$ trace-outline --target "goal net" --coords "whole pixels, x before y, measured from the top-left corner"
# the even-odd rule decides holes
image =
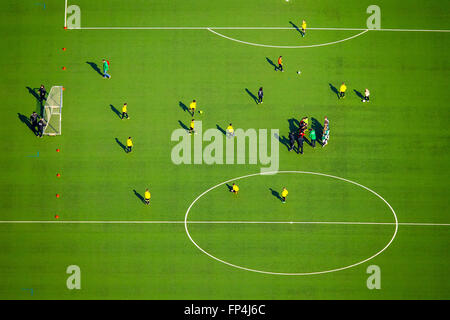
[[[44,112],[43,117],[46,123],[43,134],[52,136],[57,135],[61,135],[62,106],[63,106],[63,86],[52,86],[48,95],[44,108]]]

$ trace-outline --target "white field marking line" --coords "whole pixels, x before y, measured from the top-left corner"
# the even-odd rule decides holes
[[[78,30],[82,29],[87,30],[206,30],[210,29],[221,30],[295,30],[295,27],[191,27],[151,26],[144,26],[140,27],[81,27],[72,30]],[[446,33],[450,32],[450,30],[426,29],[388,29],[390,28],[382,29],[352,28],[315,27],[311,27],[307,30],[340,31],[366,31],[364,30],[373,31],[402,32],[435,32]]]
[[[346,222],[324,221],[188,221],[189,224],[319,224],[342,225],[394,225],[397,223],[389,222]],[[107,221],[109,220],[103,221],[78,221],[74,220],[68,221],[47,221],[43,220],[29,221],[25,220],[11,221],[5,220],[0,222],[0,224],[184,224],[186,221],[130,221]],[[407,223],[409,222],[401,223],[399,221],[398,225],[413,226],[450,226],[450,223]]]
[[[351,268],[369,261],[382,253],[391,245],[397,234],[399,225],[397,216],[393,208],[386,200],[373,190],[361,184],[347,179],[323,173],[303,171],[295,171],[292,170],[288,171],[276,171],[264,173],[255,173],[242,176],[227,180],[209,188],[198,196],[190,205],[185,214],[185,231],[190,241],[202,252],[214,260],[235,268],[252,272],[274,275],[289,276],[296,276],[315,275],[335,272]],[[210,191],[220,186],[232,181],[235,181],[255,176],[262,175],[280,174],[282,173],[292,173],[309,174],[328,177],[350,183],[358,186],[374,194],[388,206],[394,216],[395,226],[394,234],[387,244],[379,251],[368,258],[350,265],[338,268],[320,271],[296,273],[286,272],[276,272],[254,269],[245,267],[228,262],[213,255],[208,252],[201,247],[194,241],[189,232],[188,225],[188,216],[191,209],[198,200],[204,195]]]
[[[357,34],[347,38],[336,41],[325,43],[313,45],[301,46],[285,46],[267,45],[249,42],[243,41],[233,38],[224,35],[213,30],[209,28],[207,30],[219,36],[227,39],[230,40],[244,44],[255,46],[263,47],[278,48],[290,49],[301,48],[308,48],[325,46],[335,44],[349,40],[350,40],[359,36],[369,31],[369,29],[365,29],[365,30]]]
[[[67,27],[67,0],[65,0],[65,12],[64,23],[64,27]]]

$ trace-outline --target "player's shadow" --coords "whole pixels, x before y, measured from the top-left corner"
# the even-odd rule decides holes
[[[41,101],[39,94],[35,91],[39,89],[37,88],[33,88],[26,86],[28,87],[26,87],[28,91],[36,100],[36,109],[39,109],[40,113],[39,115],[42,117],[43,115],[43,101]],[[43,99],[46,100],[46,98]]]
[[[92,67],[99,75],[104,76],[100,69],[99,68],[96,63],[87,61],[85,62]]]
[[[178,120],[178,121],[180,125],[183,129],[188,131],[189,129],[182,121]]]
[[[189,110],[185,104],[183,102],[179,101],[179,105],[181,109],[182,107],[182,110],[186,112],[186,111],[190,111]]]
[[[127,153],[127,150],[126,146],[119,141],[118,138],[115,138],[116,143],[123,149],[123,151]]]
[[[272,195],[281,201],[283,201],[283,200],[280,195],[278,191],[274,190],[271,188],[268,189],[270,190]]]
[[[40,97],[37,92],[36,93],[37,88],[32,88],[27,86],[26,88],[27,88],[30,94],[34,96],[39,103],[41,102],[40,99]]]
[[[144,197],[134,189],[133,190],[133,191],[136,197],[139,198],[142,203],[145,203]]]
[[[296,25],[291,21],[288,22],[302,35],[303,34],[301,30],[299,29],[297,25]]]
[[[339,93],[337,88],[335,87],[330,83],[329,82],[329,86],[331,90],[335,93],[338,98],[339,98]]]
[[[233,190],[233,186],[227,183],[226,185],[228,189],[229,193],[230,192]]]
[[[289,131],[294,133],[298,131],[300,127],[300,124],[298,120],[294,118],[290,118],[289,120],[288,118],[289,127]]]
[[[289,143],[289,139],[284,136],[282,136],[282,137],[275,133],[274,136],[281,144],[285,145],[288,149],[288,151],[290,147]]]
[[[316,134],[316,140],[321,146],[322,136],[323,130],[324,128],[320,122],[316,119],[313,116],[311,119],[311,128],[315,130]]]
[[[117,109],[111,104],[110,103],[110,107],[113,112],[120,118],[122,117],[120,111]]]
[[[17,112],[19,120],[26,125],[27,125],[27,126],[36,136],[36,130],[31,124],[29,120],[29,118],[22,114],[18,113]]]
[[[276,71],[278,70],[278,66],[270,59],[267,57],[266,58],[267,62],[274,67],[275,72]]]
[[[216,123],[216,128],[222,133],[225,135],[226,135],[226,131],[221,127],[217,124]]]
[[[245,88],[245,90],[248,94],[254,101],[257,105],[258,104],[258,100],[256,96],[251,92],[250,92],[248,88]]]
[[[355,89],[353,90],[355,93],[360,99],[364,99],[364,98],[363,94]]]

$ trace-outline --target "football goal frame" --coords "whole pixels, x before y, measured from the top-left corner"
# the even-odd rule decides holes
[[[44,135],[52,136],[61,135],[62,131],[61,129],[62,123],[62,118],[63,96],[63,86],[52,86],[49,93],[45,103],[43,113],[43,117],[45,122]]]

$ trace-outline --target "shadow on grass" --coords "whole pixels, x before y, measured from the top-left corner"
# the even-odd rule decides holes
[[[182,121],[178,120],[179,123],[181,127],[187,131],[189,131],[189,129]]]
[[[278,191],[276,191],[271,188],[268,189],[270,190],[272,195],[281,201],[283,201],[283,200],[280,195]]]
[[[143,196],[134,189],[133,191],[135,195],[141,202],[145,204],[145,201]]]
[[[121,119],[122,117],[122,115],[119,110],[115,108],[111,103],[110,106],[110,107],[113,112]]]
[[[296,133],[300,128],[300,124],[298,120],[294,118],[290,118],[289,120],[288,118],[289,127],[289,131],[292,132]]]
[[[363,94],[355,89],[353,90],[355,93],[360,99],[364,99],[364,98]]]
[[[36,109],[37,113],[39,110],[39,116],[42,117],[43,115],[43,110],[44,106],[43,101],[41,101],[39,94],[35,91],[39,89],[40,88],[33,88],[26,86],[28,87],[26,87],[28,91],[36,100]],[[46,100],[46,98],[45,98],[42,100]]]
[[[35,136],[37,133],[36,128],[34,128],[31,124],[29,120],[29,118],[22,114],[18,113],[17,112],[19,120],[27,126],[34,134]]]
[[[338,98],[339,98],[339,93],[337,88],[335,87],[330,83],[329,82],[329,86],[331,90],[335,93]]]
[[[97,65],[96,63],[87,61],[85,62],[93,68],[91,69],[94,69],[97,73],[103,77],[104,75]]]
[[[127,149],[126,146],[119,141],[118,138],[115,138],[116,143],[122,148],[125,153],[127,153]]]
[[[225,135],[226,135],[226,131],[221,127],[217,124],[216,123],[216,128]]]
[[[287,139],[283,134],[283,136],[279,136],[279,135],[275,133],[274,136],[277,140],[278,139],[280,143],[286,146],[289,151],[290,146],[289,141],[288,137]]]
[[[267,62],[274,67],[275,72],[276,71],[278,70],[278,66],[270,59],[267,57],[266,58]]]
[[[290,24],[302,35],[303,35],[302,31],[299,29],[297,25],[296,25],[291,21],[289,21]]]
[[[226,185],[228,189],[229,192],[231,192],[233,188],[233,186],[227,183],[226,184]]]
[[[250,96],[254,101],[257,105],[258,104],[258,100],[256,96],[251,92],[247,89],[249,88],[245,88],[245,90]]]
[[[187,111],[189,111],[188,107],[182,102],[180,100],[179,103],[180,108],[182,108],[182,110],[186,112]]]

